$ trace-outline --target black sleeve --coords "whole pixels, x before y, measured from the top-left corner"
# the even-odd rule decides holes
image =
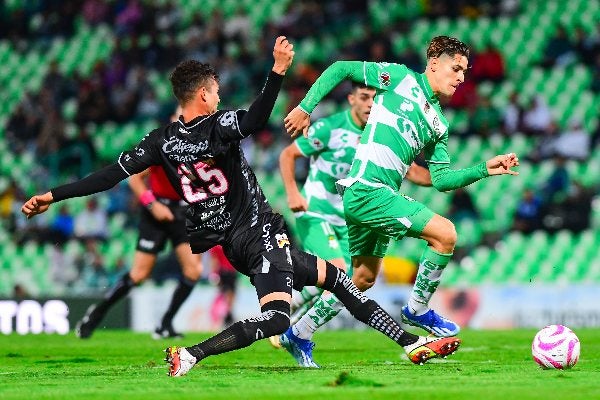
[[[247,112],[241,111],[236,112],[239,123],[239,130],[242,136],[246,137],[260,130],[265,127],[272,111],[280,89],[283,79],[283,75],[270,71],[268,78],[262,91],[249,108]]]
[[[75,197],[79,197],[101,192],[111,188],[130,175],[117,163],[108,166],[78,181],[51,189],[52,196],[55,202]]]
[[[85,196],[107,190],[111,188],[121,181],[131,175],[141,172],[151,165],[156,165],[160,163],[160,158],[157,151],[157,144],[160,143],[161,133],[163,128],[152,131],[143,137],[136,147],[132,150],[121,153],[116,163],[110,165],[76,182],[60,186],[51,190],[54,201],[60,201],[68,198]]]

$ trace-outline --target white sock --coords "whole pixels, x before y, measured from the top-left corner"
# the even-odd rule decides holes
[[[339,313],[343,308],[343,304],[330,292],[325,292],[296,324],[292,325],[292,332],[299,338],[310,340],[319,327],[325,324]]]
[[[422,315],[426,313],[429,309],[428,305],[418,301],[418,300],[411,296],[408,302],[408,308],[411,313],[412,314],[416,316]]]

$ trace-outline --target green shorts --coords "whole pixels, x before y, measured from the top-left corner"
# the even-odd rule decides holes
[[[329,260],[341,258],[345,261],[347,267],[351,266],[348,243],[348,228],[344,225],[340,226],[331,224],[325,220],[305,214],[296,219],[296,231],[298,236],[302,241],[302,246],[304,250],[325,260]]]
[[[405,236],[414,237],[419,237],[427,224],[435,214],[424,205],[407,196],[392,192],[389,188],[382,187],[378,188],[367,186],[357,182],[345,190],[343,197],[346,221],[348,227],[350,255],[355,256],[369,256],[384,257],[388,249],[389,239],[400,240]]]

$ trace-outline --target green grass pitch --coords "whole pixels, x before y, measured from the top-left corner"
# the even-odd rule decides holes
[[[467,330],[460,335],[464,342],[457,353],[445,360],[434,360],[422,366],[412,365],[401,353],[401,349],[384,336],[372,330],[358,331],[323,332],[316,335],[315,359],[323,367],[318,370],[301,370],[284,350],[275,350],[264,340],[242,350],[208,358],[182,378],[168,378],[163,350],[168,344],[191,345],[205,338],[207,334],[189,334],[184,340],[176,342],[152,340],[149,335],[122,331],[98,331],[91,339],[83,341],[72,335],[0,336],[0,399],[200,399],[327,399],[444,399],[589,399],[600,398],[600,329],[581,329],[576,331],[581,341],[582,351],[580,361],[572,370],[540,370],[531,358],[530,347],[535,330],[485,331]]]

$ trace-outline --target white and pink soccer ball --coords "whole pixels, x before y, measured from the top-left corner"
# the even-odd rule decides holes
[[[572,330],[562,325],[549,325],[539,331],[535,336],[532,345],[532,354],[535,362],[544,369],[568,369],[574,366],[578,361],[580,354],[580,343],[578,338]]]

